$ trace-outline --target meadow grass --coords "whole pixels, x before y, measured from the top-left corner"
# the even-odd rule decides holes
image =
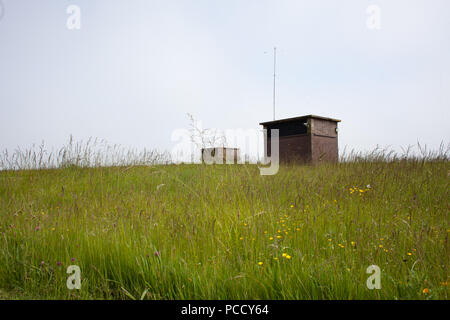
[[[282,166],[275,176],[260,176],[257,165],[176,165],[89,167],[70,166],[54,169],[0,171],[0,298],[9,299],[329,299],[449,299],[449,183],[450,167],[447,160],[425,161],[366,161],[360,160],[335,164]],[[80,266],[82,274],[82,290],[68,290],[66,286],[66,267],[72,264]],[[374,264],[381,268],[381,290],[368,290],[366,268]]]

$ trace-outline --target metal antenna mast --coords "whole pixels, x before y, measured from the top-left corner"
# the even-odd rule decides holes
[[[273,120],[275,120],[275,105],[276,99],[275,101],[276,95],[275,97],[276,81],[276,47],[274,47],[274,65],[273,82]]]

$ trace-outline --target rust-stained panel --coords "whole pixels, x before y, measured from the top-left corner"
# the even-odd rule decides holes
[[[313,126],[312,131],[313,134],[316,135],[331,137],[337,137],[337,131],[336,133],[337,123],[335,122],[319,119],[312,119]]]
[[[213,148],[202,148],[201,153],[202,151],[202,162],[205,162],[206,160],[224,164],[228,163],[231,164],[237,164],[240,160],[240,151],[238,148],[217,147]]]

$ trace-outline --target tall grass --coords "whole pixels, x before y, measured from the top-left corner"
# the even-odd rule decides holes
[[[427,162],[446,161],[450,160],[450,143],[446,145],[442,141],[437,149],[428,149],[426,145],[422,145],[418,141],[416,145],[409,145],[405,148],[401,148],[402,152],[401,153],[397,152],[388,146],[384,147],[377,146],[375,149],[368,151],[358,151],[352,150],[348,152],[346,146],[340,156],[340,162],[384,162],[413,161]]]
[[[0,172],[0,298],[84,299],[403,299],[449,299],[449,175],[448,150],[442,150],[429,157],[396,157],[377,152],[371,157],[354,154],[338,164],[297,165],[283,166],[275,176],[260,176],[256,165],[224,165],[102,166],[83,165],[83,149],[74,148],[68,165],[57,156],[52,164],[59,169],[35,170],[8,170]],[[82,273],[82,290],[68,290],[66,286],[66,267],[72,264],[80,266]],[[381,268],[381,290],[368,290],[366,268],[373,263]],[[40,163],[38,157],[30,167]]]
[[[0,170],[21,170],[40,169],[61,168],[74,166],[79,167],[95,167],[118,166],[165,164],[171,163],[171,158],[169,153],[156,150],[157,149],[147,149],[139,150],[131,148],[126,148],[117,144],[112,145],[107,143],[107,141],[96,138],[90,138],[86,141],[74,141],[72,136],[70,136],[68,143],[61,148],[48,150],[43,142],[39,145],[34,145],[31,147],[23,150],[18,148],[11,153],[7,150],[3,150],[0,154]]]

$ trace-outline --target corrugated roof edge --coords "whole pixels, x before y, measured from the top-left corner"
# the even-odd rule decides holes
[[[325,117],[314,115],[307,115],[303,116],[297,117],[282,119],[278,120],[270,121],[259,123],[261,125],[265,125],[281,123],[286,122],[302,120],[310,118],[314,118],[331,121],[336,122],[342,122],[340,121],[342,120]]]

